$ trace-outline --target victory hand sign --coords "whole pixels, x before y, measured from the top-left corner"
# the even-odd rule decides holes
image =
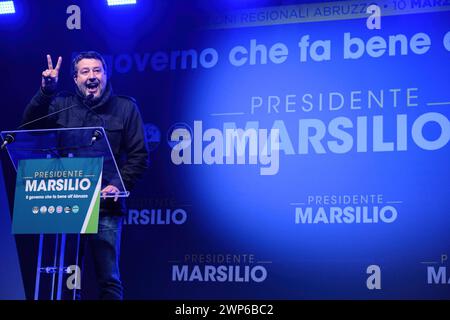
[[[58,76],[61,65],[62,59],[60,55],[59,57],[55,68],[54,69],[53,66],[52,60],[50,55],[47,55],[47,59],[48,69],[42,72],[42,79],[41,86],[44,91],[49,92],[53,92],[57,89],[56,88],[58,80]]]

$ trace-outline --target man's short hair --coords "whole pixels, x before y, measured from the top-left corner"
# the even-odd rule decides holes
[[[85,59],[93,59],[101,61],[105,74],[107,74],[107,66],[105,61],[102,55],[99,53],[95,51],[86,51],[78,53],[72,61],[72,76],[75,77],[77,76],[78,68],[77,70],[77,65],[80,60]]]

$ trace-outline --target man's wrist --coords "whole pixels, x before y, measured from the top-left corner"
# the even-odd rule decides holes
[[[45,87],[41,86],[40,89],[41,93],[46,96],[51,97],[55,94],[56,90],[56,88],[50,88],[47,86]]]

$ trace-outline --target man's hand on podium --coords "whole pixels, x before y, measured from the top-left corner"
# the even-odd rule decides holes
[[[106,199],[106,194],[109,193],[114,193],[117,195],[114,197],[114,201],[117,201],[118,199],[118,197],[119,189],[113,185],[107,185],[101,192],[103,199]]]
[[[43,91],[49,93],[53,93],[56,89],[57,84],[58,80],[58,76],[62,61],[62,57],[60,55],[59,57],[55,68],[53,68],[53,65],[52,60],[50,55],[47,55],[47,59],[48,69],[42,72],[42,79],[41,86]]]

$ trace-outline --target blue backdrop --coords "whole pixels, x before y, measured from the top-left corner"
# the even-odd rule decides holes
[[[3,81],[7,117],[0,119],[2,129],[12,129],[19,121],[22,110],[38,87],[46,53],[63,56],[61,89],[73,89],[69,73],[71,56],[79,51],[93,49],[107,56],[114,92],[136,97],[143,116],[151,155],[151,167],[132,193],[122,241],[121,269],[127,299],[418,299],[450,299],[447,255],[450,250],[448,184],[449,173],[450,103],[448,71],[450,67],[450,4],[421,1],[377,1],[381,11],[381,29],[369,29],[365,1],[337,1],[332,3],[289,1],[222,1],[215,2],[139,1],[135,7],[109,7],[102,1],[68,1],[30,3],[16,1],[16,16],[0,17],[2,37],[2,58],[7,69]],[[81,29],[68,29],[66,8],[73,3],[81,9]],[[93,285],[89,278],[84,279],[87,289]]]

